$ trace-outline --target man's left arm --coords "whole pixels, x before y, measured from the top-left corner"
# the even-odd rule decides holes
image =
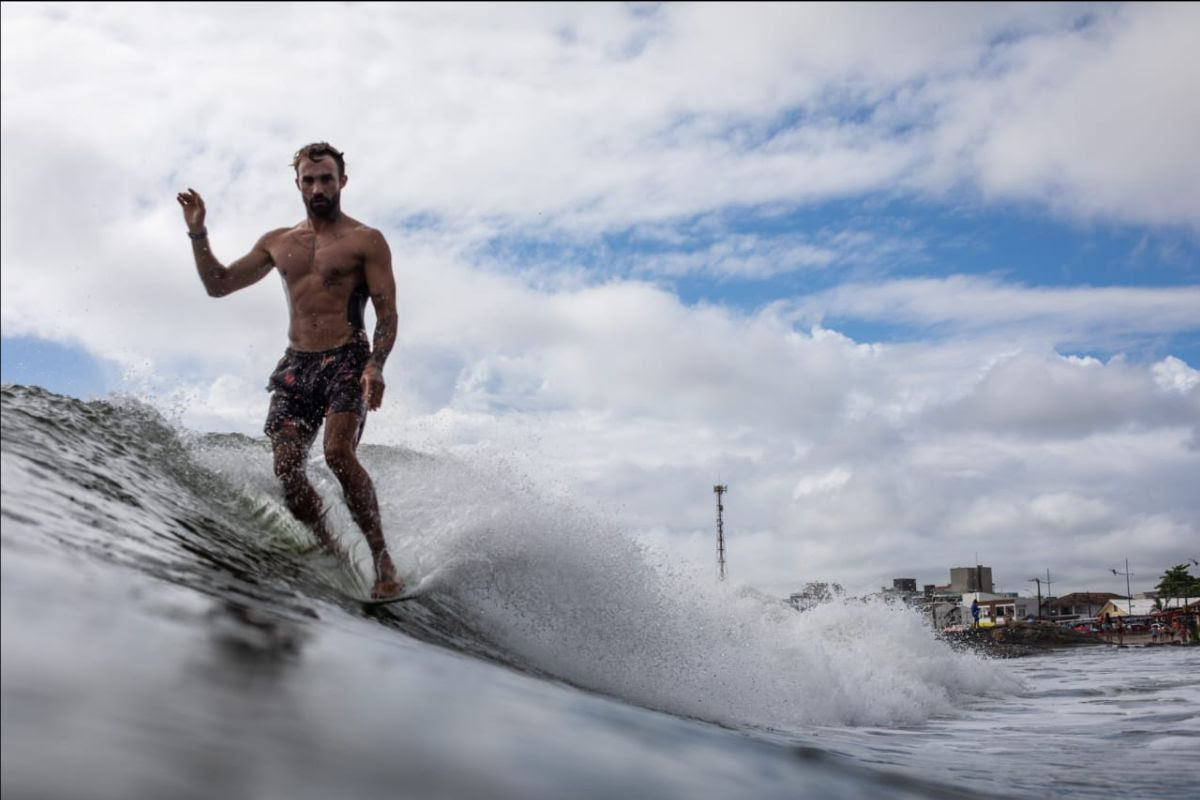
[[[376,316],[376,321],[371,354],[362,378],[363,389],[369,410],[377,410],[382,402],[385,385],[383,377],[383,367],[395,343],[398,323],[395,282],[392,266],[390,250],[382,234],[373,229],[368,235],[369,241],[364,267],[365,279]]]

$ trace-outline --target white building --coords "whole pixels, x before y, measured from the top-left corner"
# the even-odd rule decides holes
[[[1097,618],[1102,618],[1106,613],[1113,617],[1146,617],[1160,610],[1169,610],[1184,607],[1183,598],[1162,598],[1161,603],[1161,609],[1156,605],[1157,600],[1146,598],[1136,598],[1131,600],[1119,599],[1109,600],[1097,613]]]
[[[970,608],[973,602],[978,602],[980,613],[979,620],[981,625],[1004,625],[1023,620],[1028,616],[1037,616],[1037,598],[1016,597],[1009,595],[1000,595],[984,592],[974,592],[962,594],[963,624],[971,624]]]

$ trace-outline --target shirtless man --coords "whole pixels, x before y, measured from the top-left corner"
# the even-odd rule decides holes
[[[355,456],[368,411],[380,408],[384,391],[383,366],[395,342],[397,327],[395,288],[389,247],[381,233],[341,213],[340,192],[347,182],[343,154],[324,141],[303,147],[294,157],[295,180],[307,211],[306,219],[291,227],[272,230],[259,239],[250,253],[225,267],[212,254],[207,237],[204,201],[193,188],[178,194],[200,278],[210,296],[220,297],[257,283],[273,269],[278,269],[289,305],[289,346],[267,384],[272,394],[265,430],[273,443],[275,475],[281,480],[288,507],[298,519],[311,527],[321,544],[336,552],[336,546],[326,526],[320,497],[307,480],[304,462],[323,420],[325,461],[339,481],[353,519],[363,531],[372,552],[376,580],[370,595],[379,598],[397,595],[404,589],[387,550],[372,480]],[[378,317],[372,343],[367,341],[363,313],[368,296]]]

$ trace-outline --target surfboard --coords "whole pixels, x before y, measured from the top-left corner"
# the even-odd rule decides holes
[[[349,594],[346,596],[368,608],[384,606],[416,599],[428,593],[434,588],[440,584],[440,571],[436,571],[418,580],[415,585],[409,585],[404,592],[395,596],[377,599]]]

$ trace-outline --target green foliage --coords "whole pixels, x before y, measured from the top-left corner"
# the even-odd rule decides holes
[[[1190,575],[1188,565],[1180,564],[1166,570],[1156,588],[1160,598],[1172,597],[1193,598],[1200,598],[1200,579]]]

